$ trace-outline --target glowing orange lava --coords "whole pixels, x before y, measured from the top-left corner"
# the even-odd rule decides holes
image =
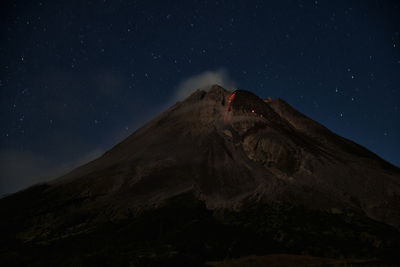
[[[224,121],[225,125],[227,122],[227,118],[228,112],[230,112],[232,108],[231,105],[236,95],[236,90],[235,93],[234,91],[230,97],[229,96],[228,103],[225,109]],[[261,114],[256,113],[254,109],[252,109],[251,112],[256,116],[261,116],[259,117],[263,118],[263,115]]]
[[[236,95],[236,92],[232,92],[234,93],[229,97],[228,103],[226,107],[226,111],[224,117],[224,122],[226,125],[227,121],[227,114],[231,109],[231,104],[234,99]]]

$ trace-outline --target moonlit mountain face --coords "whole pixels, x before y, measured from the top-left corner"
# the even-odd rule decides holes
[[[281,99],[261,99],[249,91],[240,90],[229,92],[215,84],[208,91],[198,90],[186,99],[174,105],[97,159],[51,182],[35,186],[0,200],[1,224],[2,237],[0,257],[6,264],[53,264],[58,261],[66,265],[95,265],[100,262],[112,265],[132,265],[137,266],[201,264],[207,262],[253,255],[266,255],[286,253],[289,258],[302,253],[314,257],[334,259],[345,258],[347,263],[355,262],[368,264],[393,263],[400,238],[400,170],[364,148],[333,133],[323,126],[304,116]]]

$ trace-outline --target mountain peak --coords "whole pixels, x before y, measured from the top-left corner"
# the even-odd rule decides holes
[[[400,201],[399,168],[385,166],[384,161],[366,149],[333,133],[323,126],[302,114],[281,99],[264,101],[250,91],[238,90],[230,92],[218,85],[213,85],[207,90],[198,90],[186,99],[177,103],[139,129],[99,158],[52,182],[31,188],[4,198],[0,200],[0,213],[12,223],[2,223],[2,228],[10,243],[15,243],[14,236],[20,236],[22,244],[36,240],[40,244],[76,235],[85,235],[94,229],[93,225],[103,225],[99,229],[108,229],[108,223],[129,220],[147,212],[161,209],[172,199],[190,195],[192,200],[201,203],[202,214],[216,214],[220,211],[245,211],[248,204],[272,207],[301,207],[300,210],[317,211],[327,217],[332,211],[360,216],[400,228]],[[269,215],[256,211],[256,222],[260,216],[266,216],[259,225],[269,225]],[[151,233],[158,231],[163,235],[163,224],[156,224],[156,229],[151,229]],[[280,228],[271,233],[283,233]],[[171,215],[164,210],[162,217]],[[192,225],[196,218],[184,226]],[[293,229],[298,232],[297,224]],[[350,236],[359,236],[358,232]]]
[[[214,91],[218,91],[227,92],[227,90],[221,86],[217,84],[212,84],[214,85],[211,85],[209,90],[207,91],[211,92]]]

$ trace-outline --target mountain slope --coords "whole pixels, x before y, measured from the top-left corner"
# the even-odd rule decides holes
[[[160,252],[177,253],[176,258],[189,257],[192,262],[234,255],[238,256],[271,251],[301,253],[300,244],[304,244],[307,252],[325,256],[339,256],[347,253],[362,256],[362,250],[350,251],[339,247],[350,240],[360,246],[365,246],[365,256],[372,251],[377,257],[386,251],[393,252],[400,223],[400,171],[371,152],[352,142],[335,134],[295,110],[282,100],[264,101],[248,91],[238,90],[232,93],[214,84],[208,92],[198,90],[183,102],[179,102],[151,121],[99,158],[49,183],[33,187],[0,200],[0,212],[7,220],[0,222],[4,238],[0,243],[4,257],[13,262],[12,255],[22,247],[22,251],[42,251],[40,247],[58,244],[69,249],[64,256],[71,252],[71,245],[86,239],[87,246],[98,249],[93,243],[97,239],[104,241],[115,235],[122,241],[107,248],[120,247],[129,251],[128,262],[136,261],[146,239],[133,229],[141,229],[149,236],[156,232],[152,250],[159,245]],[[184,243],[178,233],[187,233],[195,243],[193,250],[183,251]],[[195,235],[193,229],[202,234],[207,228],[219,233],[206,238],[210,244],[196,243],[203,237]],[[232,244],[247,244],[252,236],[256,239],[261,236],[265,239],[255,242],[260,251],[254,251],[255,245],[238,245],[236,249]],[[330,248],[324,247],[323,238],[334,228],[339,236],[328,234],[333,243],[329,243]],[[187,215],[180,219],[179,211],[185,211]],[[317,253],[316,244],[325,248]],[[196,258],[190,258],[187,253],[197,254]],[[310,233],[312,238],[298,237]],[[183,198],[185,203],[171,201]],[[132,235],[130,240],[125,238],[124,234]],[[237,252],[229,255],[229,248]],[[78,260],[85,258],[84,254]]]

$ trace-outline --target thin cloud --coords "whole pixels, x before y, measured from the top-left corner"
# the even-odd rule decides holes
[[[206,89],[213,84],[217,84],[227,89],[233,89],[236,87],[236,83],[229,77],[229,73],[224,69],[220,69],[215,71],[206,71],[196,75],[190,77],[180,82],[174,95],[172,99],[176,102],[184,99],[194,92],[198,89]]]

